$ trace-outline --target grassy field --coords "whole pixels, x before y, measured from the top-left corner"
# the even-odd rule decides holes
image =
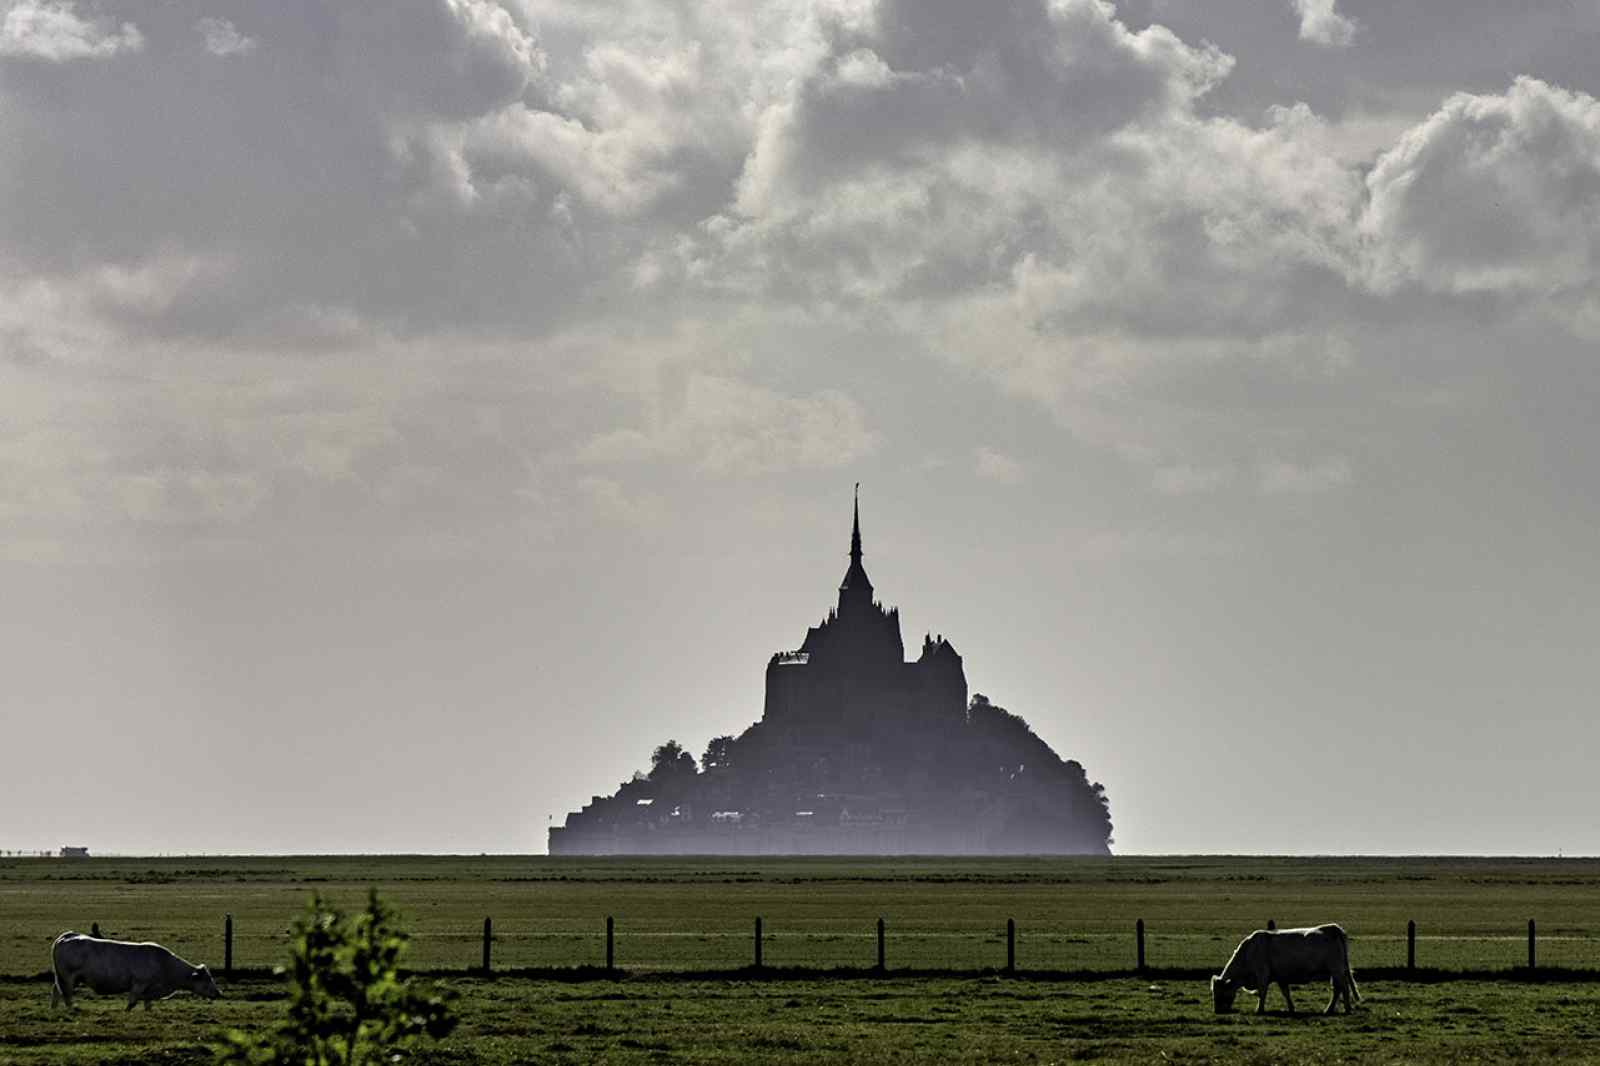
[[[1275,996],[1269,1014],[1212,1016],[1204,980],[1045,982],[999,978],[790,981],[683,981],[646,978],[578,983],[454,978],[438,982],[457,994],[462,1025],[449,1039],[408,1062],[504,1066],[516,1063],[1068,1063],[1345,1063],[1600,1062],[1600,994],[1594,985],[1545,985],[1468,981],[1438,983],[1366,982],[1363,1003],[1353,1015],[1320,1016],[1326,992],[1305,988],[1291,1018]],[[283,1010],[277,985],[255,978],[229,986],[230,998],[212,1002],[183,997],[125,1014],[118,1002],[86,996],[75,1016],[50,1011],[43,984],[0,983],[0,1063],[33,1066],[200,1063],[209,1059],[208,1044],[221,1028],[263,1026]]]
[[[591,859],[386,857],[274,858],[0,860],[0,1063],[202,1062],[219,1028],[263,1024],[282,1009],[281,988],[263,972],[286,956],[288,927],[313,891],[354,909],[372,884],[399,907],[414,938],[412,961],[461,995],[462,1029],[426,1061],[468,1063],[682,1061],[721,1062],[911,1061],[1308,1062],[1600,1061],[1600,860],[1163,858],[970,860]],[[1352,935],[1352,960],[1368,1002],[1352,1018],[1211,1016],[1205,981],[1245,933],[1272,918],[1284,927],[1337,919]],[[145,1013],[87,995],[77,1016],[48,1011],[47,946],[57,932],[98,922],[106,936],[163,941],[189,959],[221,968],[223,914],[235,916],[235,967],[256,971],[225,984],[230,997],[212,1004],[184,996]],[[550,968],[548,973],[488,979],[452,973],[478,964],[483,917],[493,917],[495,968]],[[603,963],[605,916],[616,916],[618,981],[559,969]],[[1525,981],[1527,919],[1538,919],[1540,966],[1569,968],[1550,981]],[[1407,919],[1416,920],[1422,981],[1399,980]],[[871,977],[877,917],[887,921],[888,978]],[[749,974],[754,916],[764,918],[766,977]],[[1146,921],[1149,977],[1133,977],[1135,920]],[[1016,919],[1018,977],[1003,976],[1006,919]],[[1307,988],[1296,1002],[1302,1011],[1321,1009],[1327,991]],[[1062,979],[1081,970],[1105,977]]]
[[[764,918],[764,961],[771,966],[869,967],[875,959],[875,921],[886,919],[889,967],[975,971],[1005,964],[1005,921],[1017,921],[1017,966],[1030,970],[1130,970],[1134,963],[1134,923],[1146,921],[1148,963],[1155,967],[1218,967],[1241,935],[1274,919],[1281,927],[1339,920],[1351,935],[1358,969],[1404,965],[1406,921],[1418,922],[1418,965],[1446,969],[1505,969],[1526,962],[1526,920],[1538,920],[1540,964],[1600,970],[1600,860],[1161,858],[972,860],[659,859],[615,860],[509,857],[272,857],[91,860],[0,859],[0,976],[42,972],[54,934],[98,922],[106,936],[160,940],[194,961],[221,963],[223,914],[234,915],[236,967],[269,967],[283,958],[288,926],[313,890],[343,904],[357,905],[372,884],[400,907],[415,938],[413,961],[422,968],[467,968],[479,962],[483,918],[493,918],[497,967],[565,967],[603,963],[605,916],[616,917],[616,965],[630,971],[735,969],[751,962],[753,918]]]

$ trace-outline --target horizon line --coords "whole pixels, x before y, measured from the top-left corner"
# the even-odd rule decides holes
[[[865,854],[771,854],[731,855],[715,854],[651,855],[631,854],[552,856],[547,853],[514,851],[227,851],[93,852],[84,857],[73,857],[73,861],[104,859],[264,858],[458,858],[462,859],[495,858],[553,859],[568,862],[592,860],[672,860],[695,859],[728,860],[838,860],[863,861],[944,860],[1032,860],[1043,859],[1113,861],[1120,858],[1159,859],[1411,859],[1415,860],[1460,859],[1539,860],[1600,859],[1600,852],[1561,852],[1550,854],[1451,851],[1425,852],[1344,851],[1300,852],[1195,851],[1191,852],[1115,852],[1110,855],[1029,853],[1012,855],[960,854],[869,855]],[[67,861],[57,850],[1,849],[15,853],[0,855],[0,859],[52,859]]]

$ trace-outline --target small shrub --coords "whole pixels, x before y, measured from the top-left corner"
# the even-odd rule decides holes
[[[290,981],[289,1016],[266,1033],[227,1032],[218,1055],[220,1062],[252,1066],[350,1066],[395,1061],[399,1053],[424,1037],[439,1039],[452,1032],[457,1022],[447,1000],[400,977],[398,968],[409,938],[396,925],[396,914],[373,890],[363,911],[349,918],[314,895],[295,927],[287,975]]]

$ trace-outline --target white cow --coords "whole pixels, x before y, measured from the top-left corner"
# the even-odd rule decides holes
[[[1359,1001],[1361,997],[1349,965],[1347,935],[1338,924],[1325,924],[1317,927],[1271,931],[1258,929],[1240,943],[1220,975],[1211,977],[1214,1010],[1219,1014],[1231,1011],[1238,989],[1243,988],[1258,994],[1257,1014],[1264,1012],[1270,984],[1278,983],[1290,1012],[1295,1012],[1289,985],[1329,979],[1334,993],[1323,1013],[1331,1014],[1342,996],[1347,1014],[1352,1010],[1351,996]]]
[[[128,994],[128,1011],[142,1000],[148,1011],[151,1002],[187,990],[208,998],[217,998],[221,994],[206,965],[194,966],[157,943],[135,943],[94,938],[68,930],[56,938],[52,945],[51,956],[54,980],[51,1007],[62,999],[71,1010],[73,991],[81,983],[101,995]]]

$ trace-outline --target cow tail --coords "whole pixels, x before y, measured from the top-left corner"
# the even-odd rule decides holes
[[[64,995],[61,976],[56,957],[56,950],[59,944],[66,938],[79,935],[72,930],[68,930],[54,938],[51,945],[50,962],[50,969],[53,983],[52,1000],[52,1007],[54,1007],[57,997]]]
[[[1344,978],[1351,994],[1356,1002],[1362,1001],[1362,997],[1353,975],[1349,960],[1348,936],[1341,929],[1340,944],[1343,957]]]

